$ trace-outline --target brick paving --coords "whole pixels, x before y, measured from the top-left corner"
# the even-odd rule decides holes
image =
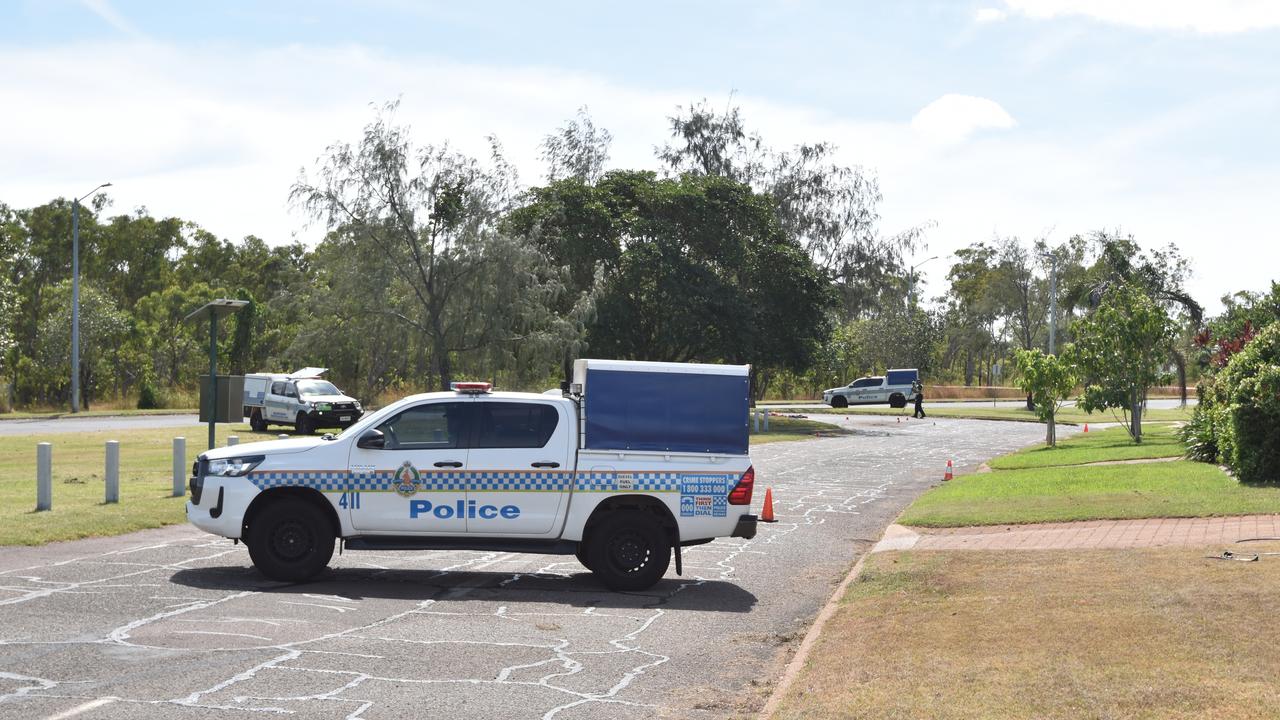
[[[1243,539],[1264,537],[1280,539],[1280,514],[1251,516],[1195,518],[1160,518],[1133,520],[1098,520],[1094,521],[933,529],[914,528],[893,524],[874,550],[1039,550],[1068,549],[1116,549],[1148,547],[1201,546],[1233,543]]]

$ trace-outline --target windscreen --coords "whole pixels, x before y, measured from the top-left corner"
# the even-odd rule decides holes
[[[332,383],[322,380],[300,380],[295,383],[301,397],[314,396],[340,395],[341,393]]]

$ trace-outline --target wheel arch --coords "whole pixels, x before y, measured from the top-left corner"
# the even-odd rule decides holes
[[[593,531],[606,521],[612,513],[632,510],[650,513],[655,515],[673,547],[679,545],[679,526],[669,506],[661,500],[651,495],[635,494],[637,495],[614,495],[600,502],[593,510],[584,526],[581,543],[585,544],[590,541]]]
[[[311,488],[292,486],[273,488],[259,493],[251,502],[245,513],[242,523],[242,537],[248,537],[248,530],[253,520],[265,508],[274,503],[294,499],[311,504],[321,509],[329,521],[335,537],[342,536],[342,525],[336,511],[333,506],[320,491]]]

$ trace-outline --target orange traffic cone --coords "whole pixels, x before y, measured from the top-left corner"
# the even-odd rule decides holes
[[[945,481],[949,481],[953,479],[953,465],[952,460],[948,459],[943,480]]]
[[[772,493],[771,488],[767,488],[763,505],[760,521],[768,523],[776,522],[773,509]]]
[[[1086,433],[1090,432],[1089,431],[1087,422],[1086,424],[1085,422],[1083,432]]]

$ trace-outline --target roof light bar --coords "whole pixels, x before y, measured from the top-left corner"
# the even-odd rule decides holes
[[[492,388],[492,384],[488,382],[452,382],[451,387],[455,392],[465,394],[482,394],[489,393]]]

